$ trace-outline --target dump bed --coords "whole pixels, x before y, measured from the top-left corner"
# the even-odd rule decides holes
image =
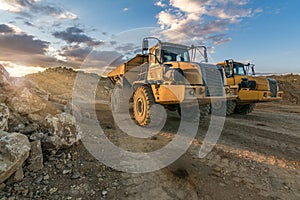
[[[148,62],[148,55],[138,54],[135,57],[125,63],[122,64],[115,69],[109,73],[108,73],[107,77],[115,84],[124,74],[128,72],[128,74],[126,74],[126,78],[127,76],[130,77],[132,79],[136,78],[139,72],[140,66],[144,63]]]

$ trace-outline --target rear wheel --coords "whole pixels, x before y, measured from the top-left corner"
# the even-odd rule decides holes
[[[228,116],[234,113],[234,111],[236,107],[236,102],[231,100],[230,100],[228,101],[227,102],[226,115]]]
[[[183,109],[185,110],[183,118],[190,121],[191,120],[195,121],[199,120],[201,121],[206,119],[209,114],[210,109],[210,105],[208,104],[199,105],[199,111],[200,112],[195,112],[195,110],[198,110],[196,107],[191,106],[187,106]],[[179,106],[178,111],[179,115],[182,116],[181,112],[181,108]]]
[[[202,104],[204,105],[199,105],[200,115],[200,121],[202,121],[206,119],[207,119],[208,116],[210,111],[210,104]]]
[[[146,126],[151,122],[150,113],[150,108],[155,102],[154,103],[154,98],[152,92],[150,88],[146,86],[142,86],[138,88],[134,94],[133,99],[133,114],[136,121],[140,126]]]
[[[228,116],[232,114],[233,113],[236,106],[236,103],[233,101],[230,100],[226,101],[217,101],[211,104],[211,107],[212,113],[218,116],[226,116],[224,115]]]
[[[254,109],[256,105],[255,103],[251,103],[253,104],[238,105],[236,107],[234,111],[234,113],[239,114],[245,115],[251,113]]]

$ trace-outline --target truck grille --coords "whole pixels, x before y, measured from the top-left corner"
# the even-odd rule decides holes
[[[268,78],[269,86],[271,94],[271,97],[277,97],[278,87],[277,81],[274,79]]]
[[[204,67],[205,75],[204,79],[206,84],[207,90],[206,95],[209,96],[223,96],[224,94],[224,82],[222,77],[222,71],[216,68],[208,67]]]

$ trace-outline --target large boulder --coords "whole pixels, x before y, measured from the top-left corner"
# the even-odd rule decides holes
[[[31,142],[31,149],[29,157],[27,161],[29,165],[28,164],[28,169],[33,172],[43,169],[44,165],[43,164],[43,154],[41,146],[41,142],[38,140],[36,141]]]
[[[9,110],[9,109],[5,104],[1,103],[0,104],[0,130],[7,130],[8,128]]]
[[[0,183],[4,182],[7,179],[21,168],[25,160],[28,158],[30,150],[30,143],[28,139],[25,135],[17,133],[9,133],[2,131],[0,131]]]
[[[80,133],[77,131],[79,130],[76,124],[74,116],[68,113],[62,113],[54,116],[48,115],[45,119],[44,125],[45,133],[37,133],[33,134],[30,138],[33,140],[41,140],[43,149],[49,151],[56,151],[60,149],[65,148],[71,147],[74,143],[77,143],[80,139]]]
[[[31,93],[28,88],[24,88],[21,92],[20,95],[15,97],[11,99],[10,104],[11,108],[22,115],[26,115],[38,112],[46,108],[46,104],[43,99]]]

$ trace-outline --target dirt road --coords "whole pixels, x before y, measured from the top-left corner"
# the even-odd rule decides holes
[[[300,199],[300,120],[300,106],[271,103],[259,105],[254,112],[246,116],[236,115],[227,118],[221,136],[213,150],[203,159],[197,157],[208,123],[200,126],[195,140],[187,152],[171,165],[160,170],[144,174],[133,174],[120,172],[105,166],[94,158],[81,144],[53,155],[45,155],[44,160],[45,166],[43,171],[33,174],[25,170],[25,177],[22,182],[5,187],[4,191],[0,191],[0,199],[4,199],[9,196],[13,196],[17,199],[131,199],[202,199],[206,200],[217,199]],[[101,126],[110,140],[122,149],[137,152],[150,152],[169,143],[175,135],[177,130],[177,124],[181,121],[176,113],[170,113],[166,125],[160,133],[148,139],[141,139],[130,137],[115,127],[109,106],[104,104],[98,104],[96,110]]]
[[[196,139],[189,150],[178,160],[170,166],[158,171],[146,174],[128,174],[122,173],[125,193],[128,199],[300,199],[300,159],[299,155],[300,149],[300,124],[298,123],[300,119],[300,106],[284,106],[277,104],[263,104],[258,106],[252,114],[244,116],[236,115],[227,118],[221,137],[214,149],[208,156],[203,159],[197,157],[203,137],[203,133],[207,127],[201,125]],[[130,150],[138,150],[151,151],[148,149],[157,149],[157,146],[164,144],[172,139],[177,129],[172,125],[177,123],[181,120],[172,115],[168,120],[167,125],[160,134],[154,138],[144,141],[143,145],[141,140],[126,137],[119,134],[119,143],[122,148]]]

